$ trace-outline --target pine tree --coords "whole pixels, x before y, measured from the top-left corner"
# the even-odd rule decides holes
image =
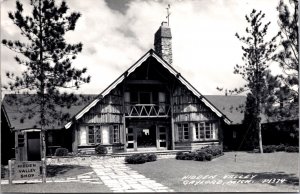
[[[261,126],[261,116],[276,101],[274,96],[279,83],[277,77],[272,76],[269,69],[269,63],[274,52],[276,48],[275,41],[275,37],[269,41],[265,40],[270,22],[263,24],[262,20],[264,19],[265,15],[260,11],[253,10],[249,15],[250,16],[246,15],[246,20],[249,25],[246,29],[246,36],[241,36],[236,32],[236,36],[243,44],[242,48],[243,52],[242,60],[244,61],[244,64],[234,66],[234,74],[240,74],[246,82],[245,86],[228,91],[231,93],[237,93],[248,92],[251,94],[252,98],[251,97],[252,105],[251,110],[253,111],[251,116],[253,121],[254,128],[258,135],[258,140],[259,144],[260,152],[263,153],[262,143]],[[248,107],[249,109],[249,102]]]
[[[282,119],[293,116],[294,114],[298,115],[298,103],[299,95],[298,91],[299,87],[299,78],[298,80],[299,72],[299,39],[298,8],[298,0],[289,0],[290,4],[286,4],[281,0],[277,9],[279,13],[279,17],[278,24],[280,28],[280,44],[277,50],[277,54],[274,55],[273,59],[278,62],[283,71],[283,75],[281,77],[282,84],[281,89],[277,94],[279,100],[282,105],[274,109],[273,114],[277,116],[277,118]]]
[[[76,96],[71,93],[61,93],[61,88],[73,88],[78,89],[81,84],[90,82],[90,76],[83,77],[87,70],[86,68],[81,69],[77,69],[71,65],[77,54],[82,51],[82,43],[74,44],[70,44],[66,43],[64,36],[66,32],[74,30],[76,23],[80,16],[77,12],[68,13],[68,6],[64,0],[59,6],[55,4],[55,0],[31,0],[30,4],[32,7],[32,15],[26,17],[23,12],[23,5],[18,1],[16,1],[16,11],[7,13],[9,17],[20,30],[22,36],[26,37],[27,41],[22,42],[18,40],[2,40],[2,44],[18,54],[15,59],[21,66],[25,66],[26,70],[22,72],[21,76],[17,76],[11,72],[6,73],[7,77],[13,80],[5,87],[17,93],[32,93],[36,94],[37,98],[27,99],[26,104],[34,103],[38,104],[37,110],[32,107],[32,110],[28,110],[28,114],[39,114],[40,118],[39,122],[41,130],[43,146],[42,144],[42,158],[45,159],[45,127],[51,124],[53,120],[58,119],[61,114],[55,108],[57,104],[69,107],[72,102],[76,101]],[[46,167],[47,166],[43,165],[43,173],[45,176]]]

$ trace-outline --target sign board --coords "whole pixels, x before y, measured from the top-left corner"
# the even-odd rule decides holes
[[[15,161],[14,164],[14,179],[28,179],[41,178],[41,161]]]

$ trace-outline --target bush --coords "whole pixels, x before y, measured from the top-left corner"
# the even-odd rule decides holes
[[[55,154],[53,155],[58,156],[67,156],[68,154],[68,149],[64,148],[58,148],[55,150]]]
[[[149,162],[156,161],[157,160],[157,156],[154,154],[146,154],[147,161],[145,162]]]
[[[202,148],[198,150],[197,151],[197,152],[201,151],[201,152],[203,151],[207,153],[207,154],[211,154],[213,156],[217,156],[222,154],[223,152],[222,148],[221,146],[217,146],[213,145],[215,146],[207,146]]]
[[[283,144],[278,145],[276,147],[276,151],[285,151],[285,145]]]
[[[104,155],[107,154],[107,148],[106,147],[102,145],[97,145],[99,146],[96,146],[95,150],[96,154]]]
[[[296,146],[287,146],[285,149],[286,152],[299,152],[299,148]]]
[[[211,161],[213,156],[212,155],[207,153],[205,156],[205,158],[207,161]]]
[[[266,153],[271,153],[275,152],[277,147],[274,145],[264,145],[263,148],[263,152]]]
[[[174,157],[178,160],[194,160],[196,153],[194,152],[185,153],[181,152],[177,152],[176,157]]]
[[[141,164],[147,162],[148,159],[146,155],[142,154],[134,154],[130,156],[126,156],[125,158],[125,162],[129,164]]]
[[[194,160],[196,153],[194,152],[189,152],[191,153],[186,153],[184,154],[185,158],[185,160]]]
[[[208,153],[204,151],[198,151],[195,156],[194,160],[199,161],[205,161],[206,159],[206,155],[208,155]]]
[[[175,159],[180,160],[182,160],[183,156],[184,158],[184,153],[180,151],[176,153]]]

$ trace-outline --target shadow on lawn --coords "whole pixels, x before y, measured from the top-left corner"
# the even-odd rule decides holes
[[[252,175],[256,175],[252,180],[259,183],[266,184],[266,183],[272,185],[272,186],[276,186],[276,182],[279,179],[283,180],[283,179],[287,180],[282,184],[297,186],[299,185],[299,177],[298,177],[294,174],[287,174],[283,172],[265,172],[257,173],[253,172],[249,173],[239,172],[230,172],[234,174],[234,175],[241,176],[245,176],[250,174]],[[236,180],[242,180],[244,179],[236,178]],[[262,182],[265,180],[265,183]],[[277,183],[277,184],[281,184],[282,183]]]
[[[53,177],[63,175],[67,175],[71,174],[74,175],[83,173],[90,170],[89,167],[76,165],[51,165],[47,166],[47,177]]]

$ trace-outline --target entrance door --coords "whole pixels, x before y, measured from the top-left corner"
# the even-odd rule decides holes
[[[140,148],[155,148],[156,146],[156,127],[155,125],[151,125],[153,126],[142,128],[137,128],[136,131],[137,147]]]
[[[27,132],[27,145],[28,161],[40,161],[41,159],[40,142],[40,133],[38,132]]]
[[[157,148],[167,148],[167,128],[163,126],[158,126],[158,144]]]

